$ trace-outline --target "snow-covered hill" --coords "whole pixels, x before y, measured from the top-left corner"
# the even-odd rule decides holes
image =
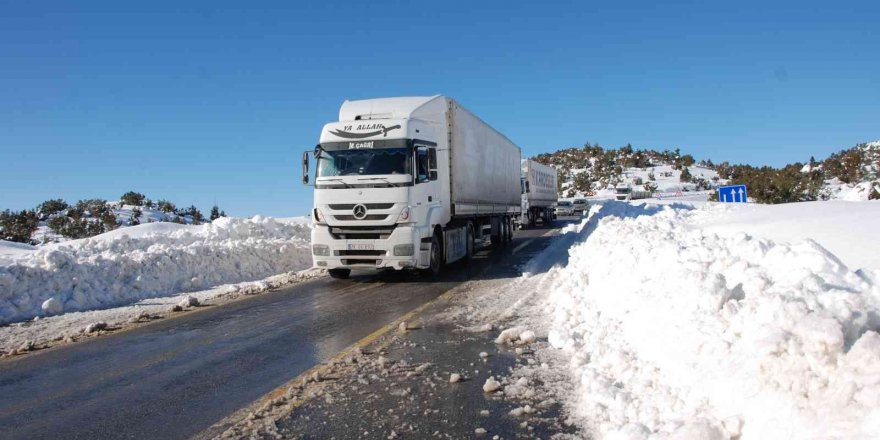
[[[820,162],[812,158],[805,164],[797,163],[780,168],[733,165],[726,162],[716,164],[709,160],[696,162],[691,156],[674,151],[635,150],[630,145],[617,149],[604,149],[597,145],[565,149],[538,155],[536,160],[556,168],[560,179],[560,196],[567,198],[589,196],[608,198],[613,195],[612,188],[623,185],[633,189],[658,192],[661,197],[684,192],[711,191],[724,184],[746,184],[750,189],[750,200],[762,203],[780,203],[817,200],[867,200],[880,197],[880,141],[860,144],[832,155]]]

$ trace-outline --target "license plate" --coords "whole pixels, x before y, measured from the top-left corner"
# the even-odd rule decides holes
[[[348,250],[374,250],[374,245],[372,244],[348,244]]]

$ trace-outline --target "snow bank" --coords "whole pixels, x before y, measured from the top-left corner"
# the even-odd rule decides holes
[[[877,232],[880,228],[880,201],[862,202],[849,202],[834,200],[827,201],[794,203],[775,205],[742,204],[738,205],[711,204],[698,214],[694,223],[705,231],[727,235],[743,233],[772,240],[792,243],[812,239],[838,257],[851,269],[867,268],[880,270],[880,253],[877,249]]]
[[[60,302],[63,312],[88,310],[129,304],[138,300],[203,289],[218,285],[260,279],[272,275],[306,268],[312,263],[308,248],[309,227],[258,216],[252,219],[220,218],[211,223],[196,226],[167,223],[150,223],[113,231],[91,238],[47,245],[30,249],[0,245],[0,290],[0,324],[23,320],[44,314],[40,305],[52,298]]]
[[[570,370],[577,381],[574,413],[585,419],[598,438],[880,438],[880,286],[880,271],[869,269],[854,271],[812,239],[789,244],[738,233],[715,234],[701,226],[736,213],[730,208],[677,209],[673,206],[635,206],[611,202],[601,208],[607,215],[587,231],[590,236],[570,249],[569,262],[556,278],[550,296],[554,320],[548,335],[550,343],[568,355]],[[802,216],[782,210],[760,214],[798,230]],[[876,250],[880,246],[875,235],[865,234],[859,247]],[[867,224],[877,231],[877,211]],[[824,205],[827,212],[838,205]]]

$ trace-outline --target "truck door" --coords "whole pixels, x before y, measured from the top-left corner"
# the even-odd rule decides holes
[[[436,147],[417,146],[416,155],[416,203],[426,207],[435,206],[440,204],[439,195],[439,190],[437,181],[438,177],[436,151]]]

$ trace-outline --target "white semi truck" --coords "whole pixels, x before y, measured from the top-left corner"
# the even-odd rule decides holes
[[[539,219],[546,225],[554,219],[554,207],[558,200],[557,187],[557,174],[555,169],[551,167],[530,159],[522,160],[522,201],[521,206],[522,212],[519,223],[521,227],[534,226]]]
[[[649,198],[653,195],[652,192],[644,190],[638,189],[634,189],[628,185],[622,184],[615,187],[615,198],[620,201],[633,200]]]
[[[489,237],[494,245],[512,241],[513,226],[521,211],[520,148],[452,99],[438,95],[430,97],[406,97],[345,101],[339,111],[339,121],[325,124],[315,150],[303,152],[303,182],[309,184],[309,157],[315,157],[313,228],[311,237],[314,266],[327,269],[332,277],[347,278],[352,268],[418,269],[436,276],[443,265],[472,256],[476,242]]]

